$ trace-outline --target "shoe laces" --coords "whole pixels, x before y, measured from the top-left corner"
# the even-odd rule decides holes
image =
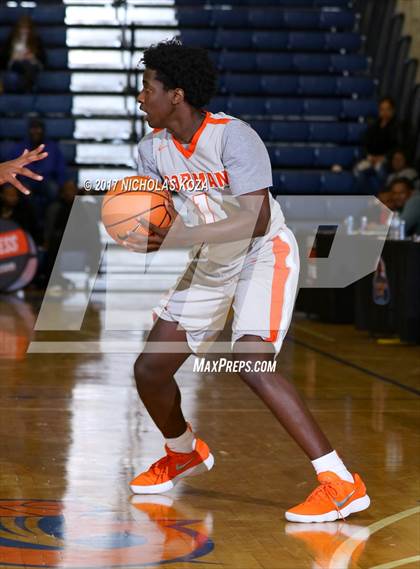
[[[157,461],[150,466],[150,471],[157,476],[161,477],[168,472],[170,463],[172,459],[176,456],[182,453],[177,453],[168,449],[167,454]]]
[[[308,497],[305,502],[310,502],[315,500],[321,495],[326,496],[333,505],[339,514],[340,518],[344,519],[339,508],[338,507],[335,501],[335,497],[339,494],[336,487],[339,482],[324,482],[319,485]]]

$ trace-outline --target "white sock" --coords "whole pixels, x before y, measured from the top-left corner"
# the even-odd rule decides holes
[[[352,475],[347,469],[343,462],[335,450],[329,453],[311,462],[317,474],[328,471],[332,472],[338,475],[342,479],[354,483],[354,480]]]
[[[171,450],[178,453],[190,453],[194,449],[194,445],[195,437],[190,427],[187,427],[187,430],[181,435],[179,437],[166,439],[166,444],[169,448]]]

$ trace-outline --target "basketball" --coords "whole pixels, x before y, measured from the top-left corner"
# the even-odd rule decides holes
[[[170,227],[173,221],[167,206],[173,204],[169,192],[163,189],[159,182],[149,177],[131,176],[118,181],[104,197],[102,205],[102,221],[107,232],[119,245],[123,238],[129,231],[146,236],[152,233],[140,224],[139,218],[163,228]]]

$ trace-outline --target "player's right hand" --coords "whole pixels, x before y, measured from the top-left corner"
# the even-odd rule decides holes
[[[38,174],[25,167],[29,164],[36,161],[42,160],[48,156],[48,153],[44,151],[45,145],[42,144],[31,151],[25,150],[18,158],[8,161],[0,163],[0,184],[8,183],[12,185],[21,192],[26,195],[30,194],[29,189],[24,186],[20,181],[16,179],[16,175],[22,175],[40,182],[44,177]]]

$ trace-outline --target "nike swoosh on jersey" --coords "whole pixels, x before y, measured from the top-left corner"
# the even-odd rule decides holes
[[[335,504],[338,508],[342,508],[346,502],[348,502],[355,492],[355,490],[354,489],[351,493],[342,500],[340,501],[333,500]]]

